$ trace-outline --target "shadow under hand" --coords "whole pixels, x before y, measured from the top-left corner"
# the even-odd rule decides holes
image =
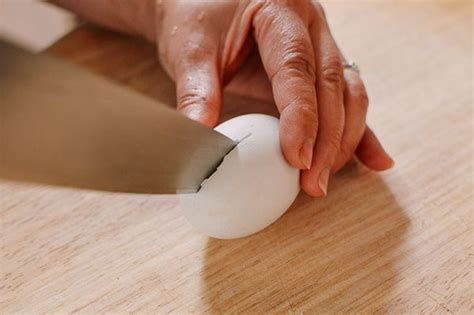
[[[400,248],[410,222],[379,175],[371,172],[353,162],[332,179],[329,197],[313,199],[301,193],[287,213],[264,231],[242,239],[232,240],[209,239],[203,264],[201,295],[210,312],[263,312],[302,311],[323,312],[361,311],[371,299],[383,303],[383,299],[397,280],[397,261],[402,258]]]
[[[379,175],[353,163],[332,179],[329,197],[313,199],[301,193],[289,211],[276,222],[260,233],[239,240],[221,240],[209,239],[203,264],[201,295],[210,312],[260,312],[304,311],[323,312],[363,311],[369,300],[374,310],[381,309],[385,297],[397,281],[398,274],[397,265],[403,256],[401,249],[406,231],[410,222]],[[169,106],[174,106],[176,97],[174,84],[158,64],[155,47],[141,40],[103,30],[86,24],[70,34],[47,51],[57,56],[66,56],[70,60]],[[277,116],[277,111],[273,104],[226,93],[221,121],[247,113],[263,113]]]

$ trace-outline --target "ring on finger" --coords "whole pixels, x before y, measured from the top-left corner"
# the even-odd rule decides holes
[[[353,61],[349,62],[344,62],[343,64],[343,68],[346,69],[354,71],[359,74],[360,72],[359,66]]]

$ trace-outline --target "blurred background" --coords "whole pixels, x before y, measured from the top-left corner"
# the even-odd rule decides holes
[[[46,2],[37,0],[0,0],[0,39],[4,39],[28,50],[35,52],[41,51],[63,36],[79,23],[75,16],[61,9]]]

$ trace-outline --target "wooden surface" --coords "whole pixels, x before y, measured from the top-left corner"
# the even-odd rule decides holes
[[[473,154],[472,123],[472,2],[440,2],[416,1],[396,2],[354,1],[349,3],[335,2],[325,4],[335,35],[347,56],[358,61],[368,88],[371,102],[369,121],[397,162],[396,168],[382,174],[373,173],[356,164],[351,164],[332,180],[328,198],[312,199],[302,194],[284,216],[264,231],[243,239],[226,241],[210,239],[199,234],[181,216],[176,197],[166,196],[114,194],[0,182],[1,254],[0,313],[59,312],[101,313],[105,312],[214,313],[321,312],[400,313],[470,313],[474,311],[472,285]],[[153,48],[138,40],[92,28],[83,28],[66,37],[50,51],[169,104],[174,103],[173,87],[157,64]],[[227,96],[225,118],[250,109],[251,100]],[[273,111],[258,104],[256,111]]]

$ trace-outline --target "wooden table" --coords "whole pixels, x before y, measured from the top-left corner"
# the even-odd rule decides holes
[[[199,234],[182,218],[176,196],[116,194],[0,182],[1,252],[0,313],[61,312],[101,313],[105,312],[242,313],[286,312],[291,313],[389,312],[472,313],[474,309],[472,286],[473,143],[472,132],[472,5],[470,1],[416,1],[396,2],[327,2],[327,12],[336,37],[347,55],[358,61],[370,94],[371,104],[369,123],[378,133],[398,164],[393,170],[378,175],[352,163],[331,181],[329,197],[313,200],[302,193],[288,212],[274,224],[258,234],[239,240],[214,240]],[[50,52],[63,57],[168,104],[174,104],[174,87],[156,61],[154,48],[142,41],[91,27],[82,27],[51,47]],[[254,101],[227,95],[225,118],[251,110]],[[273,112],[256,101],[255,112]]]

